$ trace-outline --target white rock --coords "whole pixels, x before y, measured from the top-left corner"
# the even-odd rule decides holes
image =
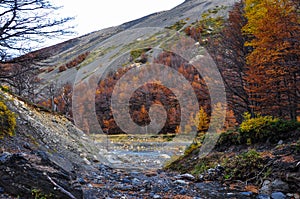
[[[83,158],[84,163],[88,165],[91,165],[91,163],[87,158]]]
[[[167,159],[171,158],[169,155],[165,154],[162,154],[158,157]]]
[[[178,179],[183,179],[194,180],[195,178],[193,175],[186,173],[187,174],[184,174],[174,177]]]
[[[189,184],[189,183],[183,180],[177,180],[173,182],[176,184],[186,185]]]

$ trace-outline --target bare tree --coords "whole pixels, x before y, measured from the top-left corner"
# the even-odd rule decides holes
[[[56,12],[60,7],[56,7],[47,0],[0,0],[0,61],[5,61],[16,55],[26,53],[32,50],[32,43],[36,42],[38,43],[43,42],[45,38],[61,36],[73,33],[72,27],[67,25],[74,18],[70,17],[61,18],[57,17]]]
[[[37,76],[38,75],[41,62],[50,56],[53,50],[47,48],[42,50],[32,52],[32,51],[36,44],[44,42],[48,37],[55,38],[60,36],[73,34],[72,27],[68,24],[74,18],[70,17],[62,18],[56,15],[60,7],[56,7],[47,0],[0,0],[0,83],[4,83],[10,85],[14,93],[33,101],[36,97],[36,88],[39,80]]]

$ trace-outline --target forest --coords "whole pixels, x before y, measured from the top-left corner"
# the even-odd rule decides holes
[[[300,94],[300,63],[299,59],[300,49],[299,2],[295,0],[243,0],[234,4],[227,17],[217,14],[225,8],[220,7],[203,13],[200,20],[188,25],[181,21],[167,28],[175,30],[195,40],[195,42],[206,48],[216,64],[225,84],[228,107],[224,129],[231,128],[242,122],[244,113],[249,113],[252,118],[258,115],[269,116],[286,120],[300,120],[300,106],[299,102]],[[184,129],[179,129],[181,115],[179,102],[172,90],[178,88],[166,88],[159,82],[144,85],[134,92],[130,99],[130,114],[133,121],[138,125],[145,126],[150,124],[149,109],[154,103],[164,106],[168,118],[160,134],[177,133],[181,131],[200,130],[195,124],[195,120],[199,115],[189,115],[190,122],[184,125]],[[142,64],[147,64],[152,51],[152,45],[144,49],[131,50],[130,55],[130,62],[117,66],[112,70],[106,72],[106,76],[99,81],[95,93],[87,93],[80,98],[83,104],[88,96],[95,96],[97,118],[104,132],[111,134],[118,134],[123,133],[114,120],[110,103],[114,88],[119,79],[131,69],[138,67]],[[179,56],[171,52],[163,51],[151,61],[155,63],[165,65],[175,70],[186,78],[190,82],[199,103],[199,109],[205,112],[209,122],[211,113],[211,100],[206,83],[194,66]],[[48,99],[40,100],[39,104],[66,115],[72,118],[72,88],[71,84],[64,84],[54,92],[48,87]],[[91,52],[85,52],[59,67],[59,73],[75,67],[84,61]],[[82,83],[80,90],[85,91],[89,84]],[[32,84],[37,83],[39,79],[28,78]],[[125,92],[132,85],[126,84],[122,86]],[[88,123],[88,118],[84,119],[84,113],[77,113],[82,115],[83,123]],[[121,99],[126,92],[118,94]],[[48,73],[54,69],[48,67]],[[91,133],[89,129],[85,129],[87,133]],[[172,77],[166,77],[170,82]],[[135,83],[134,77],[131,83]],[[142,77],[148,74],[141,74]],[[187,106],[194,106],[192,103]]]
[[[300,50],[299,2],[287,0],[279,1],[281,2],[268,0],[261,1],[247,0],[235,4],[230,12],[227,20],[204,13],[202,19],[184,29],[184,33],[206,47],[216,63],[225,83],[228,103],[227,120],[225,128],[230,128],[243,120],[243,113],[248,112],[253,117],[258,114],[267,115],[288,120],[299,120],[300,108],[299,100],[300,94],[300,66],[299,60]],[[151,104],[161,103],[167,111],[167,121],[161,133],[175,133],[180,121],[180,106],[171,90],[158,84],[146,84],[135,92],[130,101],[130,113],[134,121],[140,125],[146,125],[150,123],[148,113]],[[153,62],[168,66],[178,71],[191,83],[200,105],[209,116],[211,111],[209,94],[204,80],[194,67],[183,59],[170,52],[162,52]],[[116,71],[108,73],[105,79],[100,80],[96,93],[96,111],[102,127],[112,134],[121,133],[114,121],[109,104],[114,85],[131,67],[123,67]],[[131,53],[133,61],[137,56],[146,62],[147,52],[152,49],[146,49],[144,53]],[[191,122],[186,128],[194,128],[193,119],[197,116],[191,115]],[[123,85],[125,90],[131,84]],[[214,30],[208,33],[208,28],[212,28]]]

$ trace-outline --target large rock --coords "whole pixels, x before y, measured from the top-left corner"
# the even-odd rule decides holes
[[[75,174],[67,171],[62,168],[50,160],[48,154],[44,152],[43,153],[29,154],[21,153],[13,154],[9,154],[5,153],[0,155],[0,187],[4,188],[5,192],[9,193],[13,195],[17,195],[23,198],[31,198],[34,190],[46,195],[51,195],[55,198],[74,198],[78,199],[83,197],[83,193],[82,189],[72,183],[76,178]]]

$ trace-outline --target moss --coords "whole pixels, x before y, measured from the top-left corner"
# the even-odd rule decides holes
[[[225,179],[231,178],[231,180],[243,180],[241,181],[255,180],[258,176],[259,178],[258,173],[264,168],[263,159],[260,154],[254,149],[252,149],[230,159],[224,159],[222,165],[224,165],[225,169]]]
[[[89,53],[85,59],[85,60],[80,63],[76,68],[78,70],[83,67],[86,66],[94,61],[98,58],[105,55],[106,54],[110,52],[116,48],[116,46],[109,46],[111,47],[103,48],[105,49],[101,48],[100,48]]]
[[[168,29],[178,31],[183,28],[186,23],[186,21],[185,20],[181,20],[179,21],[178,21],[174,24],[170,26],[166,27]]]
[[[150,48],[141,48],[139,49],[131,50],[130,53],[131,59],[134,60],[139,59],[137,58],[143,57],[141,56],[150,50],[152,49]]]
[[[4,92],[11,93],[10,87],[6,85],[0,85],[0,89]]]
[[[42,193],[42,191],[38,189],[33,189],[31,192],[34,199],[44,199],[53,198],[53,194],[49,193],[51,194],[46,194]]]
[[[207,162],[202,162],[198,164],[197,164],[191,172],[191,174],[196,175],[200,174],[204,172],[208,169],[211,168],[205,163]]]
[[[0,105],[0,138],[2,138],[7,135],[10,136],[14,135],[15,130],[16,126],[16,118],[14,113],[8,109],[8,108],[2,99],[1,98]]]

